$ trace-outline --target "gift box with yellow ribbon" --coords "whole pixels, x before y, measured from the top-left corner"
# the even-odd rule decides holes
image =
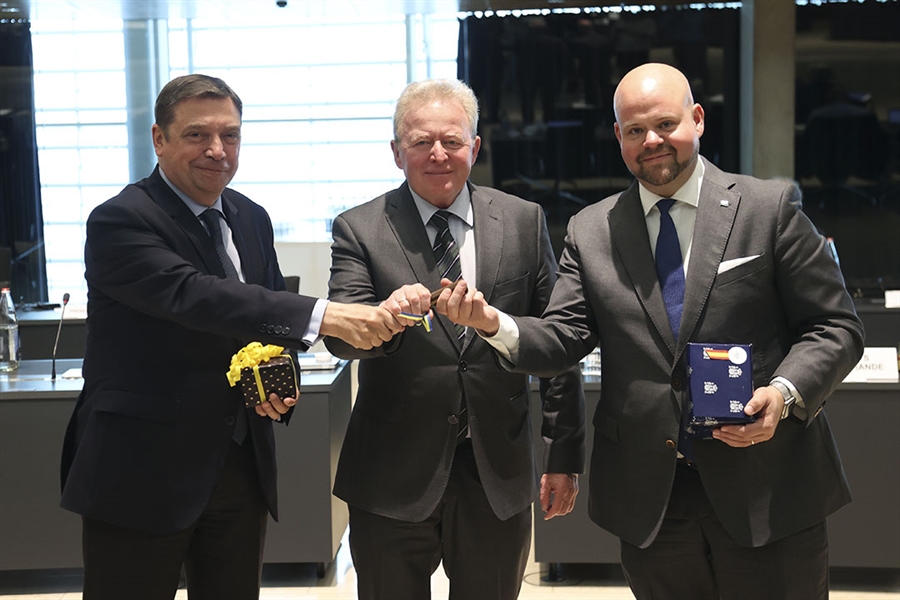
[[[252,407],[267,401],[270,394],[274,393],[283,398],[289,397],[298,398],[299,390],[296,368],[290,355],[283,354],[285,348],[275,345],[263,345],[259,342],[251,342],[232,357],[231,365],[227,373],[229,384],[233,387],[240,384],[246,407]]]

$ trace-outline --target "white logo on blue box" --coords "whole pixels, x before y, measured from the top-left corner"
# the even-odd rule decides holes
[[[743,413],[746,404],[752,396],[752,350],[751,345],[707,343],[688,343],[686,355],[686,368],[688,376],[688,405],[692,410],[689,422],[700,437],[711,437],[711,428],[727,424],[736,424],[754,422],[756,418]]]

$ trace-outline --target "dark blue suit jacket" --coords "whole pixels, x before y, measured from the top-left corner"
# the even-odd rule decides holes
[[[83,370],[85,383],[67,431],[62,458],[62,507],[92,518],[135,529],[164,534],[185,529],[198,518],[210,498],[229,447],[241,394],[229,385],[225,375],[233,354],[250,340],[299,348],[316,299],[285,292],[274,248],[272,224],[264,209],[230,188],[223,192],[223,208],[234,236],[246,282],[226,279],[212,242],[199,221],[162,179],[157,168],[148,178],[126,187],[120,194],[96,208],[88,218],[85,259],[88,294],[87,340]],[[275,446],[271,420],[248,413],[261,485],[271,513],[277,519]]]

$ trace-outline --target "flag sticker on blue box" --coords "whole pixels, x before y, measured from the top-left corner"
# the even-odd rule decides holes
[[[754,422],[756,417],[745,415],[744,408],[753,395],[752,368],[752,346],[739,344],[688,343],[686,358],[688,379],[688,401],[692,411],[690,421],[691,429],[696,429],[698,433],[705,428],[715,427],[728,424],[737,424]]]

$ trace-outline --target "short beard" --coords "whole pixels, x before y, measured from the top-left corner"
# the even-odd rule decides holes
[[[665,186],[675,180],[680,174],[693,165],[699,154],[699,149],[695,149],[691,156],[684,162],[679,163],[676,158],[677,154],[673,148],[666,146],[663,150],[670,151],[674,163],[670,166],[663,166],[657,169],[651,170],[645,169],[641,160],[638,161],[638,170],[632,173],[637,179],[650,185],[657,187]]]

